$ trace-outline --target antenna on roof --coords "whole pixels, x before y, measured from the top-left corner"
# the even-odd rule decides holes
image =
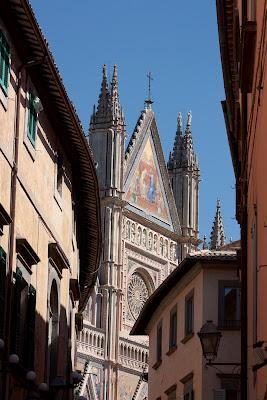
[[[153,79],[151,72],[149,72],[147,76],[148,80],[148,97],[146,101],[145,99],[145,103],[147,108],[151,108],[151,104],[153,104],[153,102],[151,98],[151,82]]]

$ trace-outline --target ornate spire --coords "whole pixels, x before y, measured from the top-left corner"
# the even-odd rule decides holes
[[[109,92],[107,78],[106,66],[104,63],[102,71],[102,80],[99,98],[98,103],[97,110],[95,110],[95,105],[93,111],[93,112],[90,123],[94,125],[95,125],[108,122],[110,119],[110,94]]]
[[[118,85],[118,69],[117,65],[114,65],[113,71],[113,75],[111,83],[111,106],[113,121],[122,122],[123,118],[123,115],[121,107],[119,102]]]
[[[219,250],[221,246],[225,245],[225,237],[221,212],[220,200],[218,198],[217,200],[216,212],[215,216],[211,233],[210,240],[210,249],[213,250]]]

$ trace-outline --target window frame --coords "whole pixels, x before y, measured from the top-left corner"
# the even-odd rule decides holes
[[[34,104],[34,100],[36,96],[33,89],[31,88],[30,88],[27,93],[27,119],[26,132],[26,136],[29,141],[35,150],[36,146],[37,133],[38,117],[38,113],[36,109]]]
[[[192,289],[185,297],[185,301],[184,320],[184,326],[185,338],[189,338],[193,336],[194,334],[194,289]],[[189,324],[188,321],[188,310],[187,306],[190,300],[191,301],[192,301],[191,323],[191,330],[188,329]]]
[[[239,296],[242,296],[241,295],[241,290],[240,281],[236,279],[232,279],[234,280],[220,280],[218,283],[218,325],[219,329],[224,330],[240,330],[241,318],[241,298],[239,297],[239,319],[234,320],[235,322],[230,323],[226,323],[225,314],[224,300],[225,298],[224,293],[224,289],[228,287],[230,288],[234,288],[239,289]],[[231,322],[230,319],[229,322]]]
[[[10,79],[11,54],[11,47],[7,38],[2,29],[0,27],[0,69],[1,67],[1,62],[2,64],[2,72],[0,75],[0,85],[5,95],[7,96]],[[4,47],[2,44],[4,41]]]
[[[156,369],[161,365],[162,361],[163,349],[162,345],[163,329],[163,321],[162,319],[158,322],[156,330],[156,361],[154,365],[151,367],[154,369]]]
[[[170,354],[177,348],[177,335],[178,331],[177,326],[178,319],[177,310],[177,304],[170,310],[169,329],[169,350],[167,354],[169,355]],[[174,321],[175,319],[175,323]],[[175,326],[175,330],[174,328]]]

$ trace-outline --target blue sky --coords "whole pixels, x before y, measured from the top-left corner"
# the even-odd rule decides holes
[[[179,0],[104,0],[100,1],[78,0],[32,0],[31,3],[43,32],[47,39],[70,97],[74,103],[86,132],[93,105],[98,100],[102,66],[105,62],[111,75],[113,65],[117,63],[119,70],[119,79],[120,99],[125,113],[128,138],[131,134],[147,94],[147,74],[150,70],[154,78],[152,88],[153,106],[166,159],[173,145],[176,128],[177,113],[181,110],[185,123],[187,111],[192,110],[192,130],[195,150],[199,158],[201,173],[200,206],[200,239],[205,234],[209,237],[215,212],[217,196],[221,199],[222,211],[227,239],[231,238],[235,239],[239,238],[239,228],[235,221],[235,182],[220,101],[224,99],[224,93],[219,52],[215,1],[207,0],[198,1],[192,0],[183,1]]]

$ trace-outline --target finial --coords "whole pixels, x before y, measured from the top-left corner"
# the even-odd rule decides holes
[[[103,70],[103,78],[107,78],[107,73],[106,64],[104,64],[103,67],[102,72]]]
[[[204,235],[203,240],[203,248],[202,246],[203,250],[207,250],[208,248],[207,242],[207,238],[206,235]]]
[[[182,133],[182,115],[180,111],[178,114],[177,120],[178,130],[178,131]]]
[[[220,208],[220,200],[221,199],[217,198],[217,209]]]
[[[190,110],[188,113],[187,126],[188,129],[191,125],[192,116],[192,112]]]
[[[153,102],[151,98],[151,82],[153,79],[151,72],[149,72],[147,76],[148,80],[148,97],[146,101],[145,99],[145,103],[147,107],[147,108],[151,108],[151,104],[153,104]]]
[[[115,64],[113,68],[113,79],[116,79],[117,78],[118,66]]]

